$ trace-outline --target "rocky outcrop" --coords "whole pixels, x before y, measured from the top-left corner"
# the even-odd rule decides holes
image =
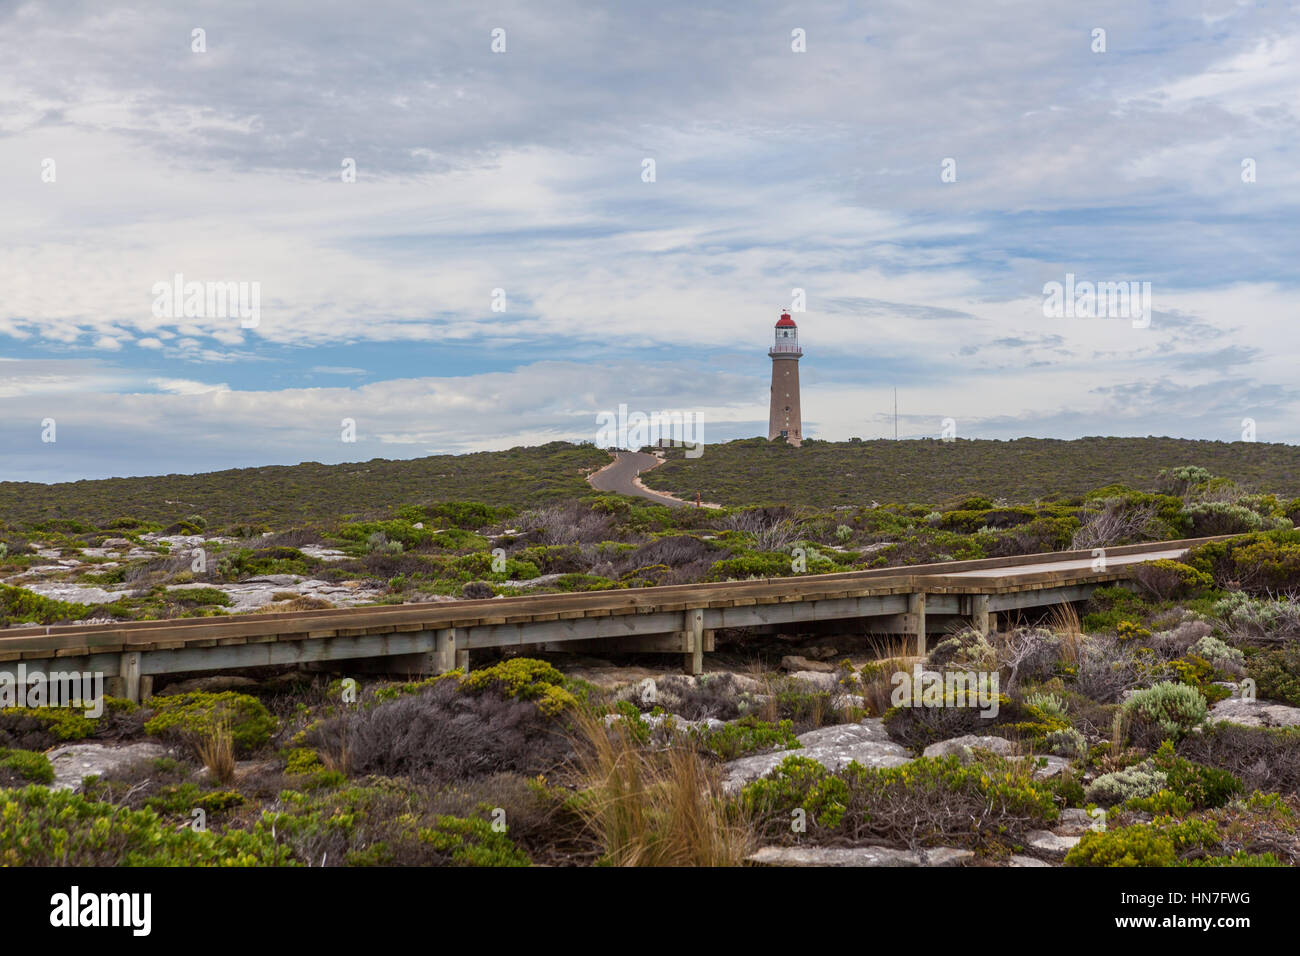
[[[855,761],[865,767],[895,767],[909,762],[914,758],[905,748],[889,739],[879,718],[869,718],[860,723],[839,725],[817,729],[798,736],[802,749],[781,751],[744,757],[724,765],[724,790],[734,792],[748,783],[769,773],[790,756],[808,757],[817,761],[831,771],[836,771]]]
[[[780,866],[854,867],[925,867],[958,866],[973,860],[973,851],[949,847],[941,847],[913,850],[876,846],[854,847],[834,847],[766,846],[747,857],[747,862],[757,865]]]
[[[1209,721],[1214,723],[1223,722],[1239,724],[1254,727],[1283,727],[1300,726],[1300,708],[1272,702],[1239,698],[1229,698],[1221,701],[1214,706],[1209,715]]]
[[[837,692],[844,692],[845,688],[839,683],[839,679],[833,668],[829,672],[805,670],[794,671],[789,675],[791,679],[802,681],[810,685],[818,691]]]
[[[780,666],[782,670],[793,673],[800,672],[813,672],[829,674],[834,674],[837,669],[835,665],[816,660],[811,660],[802,656],[789,655],[782,658]]]
[[[961,758],[965,763],[971,758],[973,749],[985,750],[1001,756],[1010,756],[1012,752],[1012,745],[1006,738],[995,736],[984,736],[969,734],[928,745],[923,752],[923,757],[934,757],[938,758],[955,755]]]
[[[1063,859],[1068,851],[1080,842],[1082,836],[1074,835],[1064,835],[1044,830],[1036,830],[1029,833],[1026,839],[1027,848],[1042,856],[1057,860]]]
[[[112,746],[96,743],[77,743],[59,747],[46,754],[55,772],[55,779],[51,786],[55,790],[79,789],[84,777],[91,775],[105,775],[119,770],[139,761],[155,759],[167,755],[168,749],[160,744],[149,742],[139,742],[120,746]]]

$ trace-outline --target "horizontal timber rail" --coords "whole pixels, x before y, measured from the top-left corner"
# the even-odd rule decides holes
[[[76,670],[98,672],[119,681],[118,692],[135,699],[152,684],[152,675],[384,657],[396,672],[427,673],[468,666],[470,649],[526,646],[542,650],[656,651],[684,654],[687,670],[697,674],[717,629],[758,626],[779,628],[814,622],[860,621],[872,632],[915,636],[918,652],[924,652],[927,633],[940,632],[958,615],[985,632],[996,627],[996,613],[1084,600],[1095,587],[1132,579],[1134,568],[1145,560],[1176,557],[1219,536],[1106,548],[1104,552],[1072,551],[817,575],[601,591],[180,620],[0,629],[0,662],[22,662],[28,672]]]

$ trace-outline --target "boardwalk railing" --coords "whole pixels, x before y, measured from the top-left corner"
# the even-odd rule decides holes
[[[872,633],[911,636],[919,653],[925,653],[927,636],[962,620],[984,633],[996,628],[996,614],[1083,600],[1098,586],[1130,580],[1142,561],[1177,556],[1216,537],[1108,548],[1101,560],[1092,552],[1064,552],[819,575],[589,592],[162,621],[0,629],[0,671],[24,663],[26,672],[101,672],[116,694],[136,700],[149,693],[154,675],[330,661],[384,659],[388,670],[405,673],[439,673],[455,667],[468,668],[471,649],[524,646],[538,651],[655,652],[682,653],[688,672],[702,673],[703,653],[713,649],[713,632],[723,628],[810,629],[828,625]]]

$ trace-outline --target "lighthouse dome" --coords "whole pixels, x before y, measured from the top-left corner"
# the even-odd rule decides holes
[[[795,322],[792,319],[788,313],[783,313],[775,326],[777,328],[793,328],[797,327]]]

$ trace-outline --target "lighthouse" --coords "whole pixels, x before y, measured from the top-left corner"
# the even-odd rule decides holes
[[[769,441],[781,438],[797,448],[802,444],[799,381],[799,360],[803,354],[798,342],[798,327],[788,313],[783,312],[775,326],[775,341],[769,351],[772,367],[769,425]]]

